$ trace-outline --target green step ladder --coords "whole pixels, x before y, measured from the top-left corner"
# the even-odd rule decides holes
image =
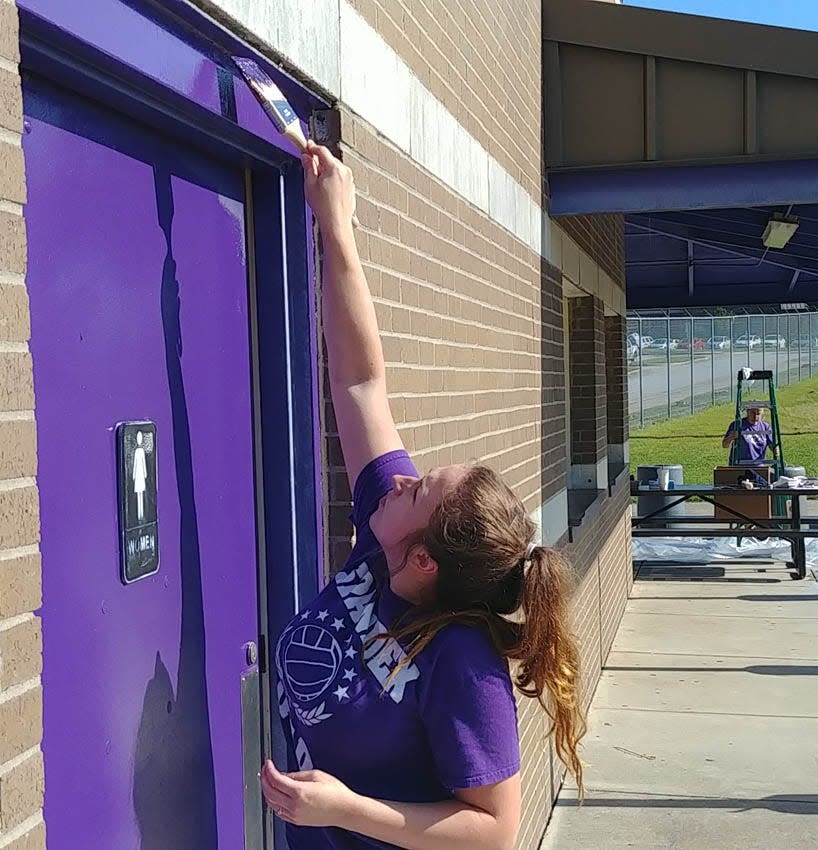
[[[747,409],[756,408],[769,409],[770,413],[769,423],[772,431],[774,457],[772,463],[776,478],[783,476],[785,467],[784,455],[775,389],[775,379],[772,370],[757,370],[742,368],[737,372],[736,409],[734,427],[739,435],[741,421]],[[736,439],[731,446],[729,458],[730,465],[741,465],[740,454],[740,440]],[[751,396],[747,385],[757,381],[766,384],[767,394],[761,393],[759,398]],[[786,516],[786,498],[774,497],[774,515]]]

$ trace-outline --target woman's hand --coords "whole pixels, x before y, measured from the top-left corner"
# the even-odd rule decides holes
[[[332,155],[328,149],[309,140],[305,151],[301,157],[305,175],[305,192],[307,200],[314,213],[325,236],[330,232],[339,228],[347,230],[352,226],[355,210],[355,196],[354,181],[351,170]]]
[[[262,790],[267,804],[282,820],[301,826],[323,827],[342,826],[350,814],[355,811],[358,795],[336,778],[324,772],[316,770],[288,773],[280,773],[271,760],[267,760],[260,774]]]

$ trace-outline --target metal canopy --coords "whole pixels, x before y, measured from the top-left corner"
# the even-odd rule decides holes
[[[728,163],[818,157],[818,33],[664,12],[586,0],[544,0],[545,158],[551,173],[590,168],[618,168],[649,164]]]
[[[818,298],[818,34],[584,0],[545,0],[543,49],[545,149],[552,216],[614,212],[625,213],[627,305],[636,309],[808,301]],[[799,216],[799,229],[784,250],[765,249],[761,236],[773,211]]]
[[[625,244],[628,308],[687,307],[695,306],[785,303],[815,300],[818,295],[818,205],[735,208],[627,215],[625,221]],[[798,215],[799,228],[784,249],[769,249],[762,244],[762,233],[773,212]]]

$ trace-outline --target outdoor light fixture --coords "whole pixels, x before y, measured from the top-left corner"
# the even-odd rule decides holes
[[[782,249],[786,246],[790,239],[798,228],[798,218],[795,216],[787,216],[775,213],[768,222],[764,231],[762,239],[764,245],[768,248]]]

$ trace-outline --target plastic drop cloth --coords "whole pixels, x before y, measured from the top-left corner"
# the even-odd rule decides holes
[[[673,538],[671,528],[668,538],[634,538],[632,542],[633,561],[672,561],[678,563],[701,563],[709,561],[734,560],[742,558],[779,560],[784,561],[791,560],[791,548],[789,540],[774,538],[759,540],[747,537],[742,539],[741,545],[737,545],[736,538],[728,537],[713,538],[697,537]],[[805,542],[806,558],[808,567],[818,568],[818,538],[807,538]]]

